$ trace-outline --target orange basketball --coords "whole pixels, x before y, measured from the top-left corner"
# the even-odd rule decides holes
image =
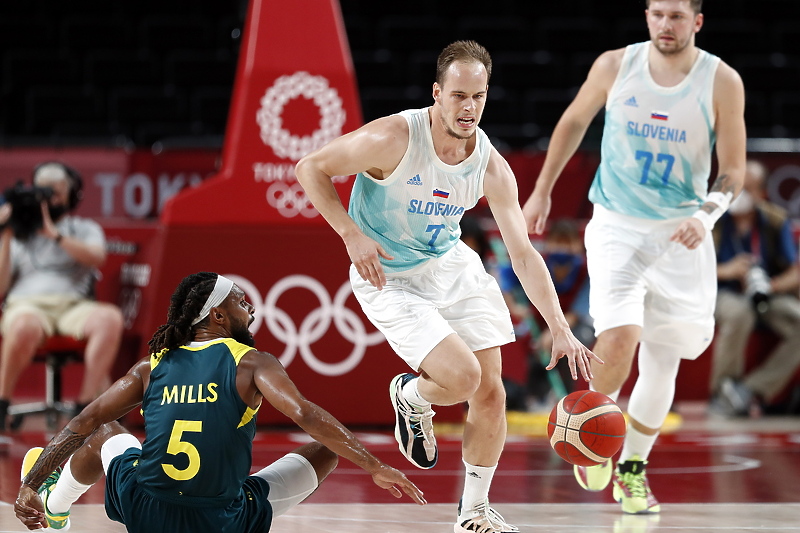
[[[600,393],[587,390],[581,390],[569,394],[560,400],[550,413],[547,432],[552,447],[561,458],[570,463],[582,466],[593,466],[604,462],[615,454],[623,444],[626,428],[626,422],[620,409],[612,399]]]

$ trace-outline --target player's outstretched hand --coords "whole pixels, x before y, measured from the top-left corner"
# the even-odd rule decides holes
[[[550,363],[545,369],[549,370],[553,369],[560,358],[566,356],[568,359],[569,370],[573,380],[577,380],[579,371],[584,380],[588,382],[593,378],[590,361],[593,360],[601,364],[605,364],[602,360],[575,338],[571,331],[567,328],[553,335],[553,344]]]
[[[49,527],[48,526],[45,516],[43,504],[36,491],[24,484],[20,489],[19,493],[14,505],[14,510],[17,517],[29,530],[37,530]]]
[[[372,474],[373,480],[378,486],[389,491],[395,498],[402,498],[403,492],[420,505],[425,505],[427,502],[424,497],[422,491],[401,472],[387,465],[382,465],[379,470]]]

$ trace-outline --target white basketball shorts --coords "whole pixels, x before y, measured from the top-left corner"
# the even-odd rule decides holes
[[[690,323],[713,331],[713,316],[716,297],[716,256],[711,232],[708,232],[702,244],[694,250],[668,240],[683,219],[661,220],[642,219],[613,212],[595,204],[593,216],[586,228],[585,239],[588,272],[590,280],[590,314],[594,320],[595,334],[624,325],[642,326],[645,337],[647,330],[671,322]]]
[[[500,346],[515,341],[510,314],[495,278],[487,273],[478,254],[460,240],[454,247],[439,258],[430,260],[407,272],[387,274],[387,283],[380,291],[359,276],[353,264],[350,269],[350,279],[354,293],[368,319],[382,332],[395,352],[417,372],[423,360],[434,347],[446,337],[456,332],[472,351]]]

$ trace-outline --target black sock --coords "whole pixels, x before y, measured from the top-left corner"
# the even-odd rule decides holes
[[[10,401],[6,399],[0,399],[0,431],[5,431],[6,427],[6,422],[8,409],[10,405]]]

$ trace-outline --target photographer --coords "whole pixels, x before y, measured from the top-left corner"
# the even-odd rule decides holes
[[[38,347],[50,336],[58,334],[86,340],[83,382],[77,399],[76,412],[90,402],[110,384],[110,371],[121,341],[123,322],[120,310],[112,304],[97,302],[92,298],[97,269],[105,260],[105,238],[102,228],[94,221],[71,214],[80,200],[83,182],[76,171],[60,163],[47,162],[34,169],[33,187],[18,186],[5,192],[6,202],[0,208],[0,295],[5,297],[0,325],[2,344],[0,366],[0,431],[5,429],[8,406],[19,376],[30,363]]]
[[[789,222],[783,209],[764,200],[763,187],[767,172],[763,164],[750,159],[747,164],[744,189],[713,229],[717,253],[718,292],[715,315],[717,325],[710,384],[712,396],[711,410],[727,416],[757,415],[780,395],[800,365],[800,300],[797,295],[800,284],[800,272],[797,261],[797,251]],[[745,375],[745,355],[749,337],[756,325],[766,326],[782,338],[776,349],[751,372]]]

